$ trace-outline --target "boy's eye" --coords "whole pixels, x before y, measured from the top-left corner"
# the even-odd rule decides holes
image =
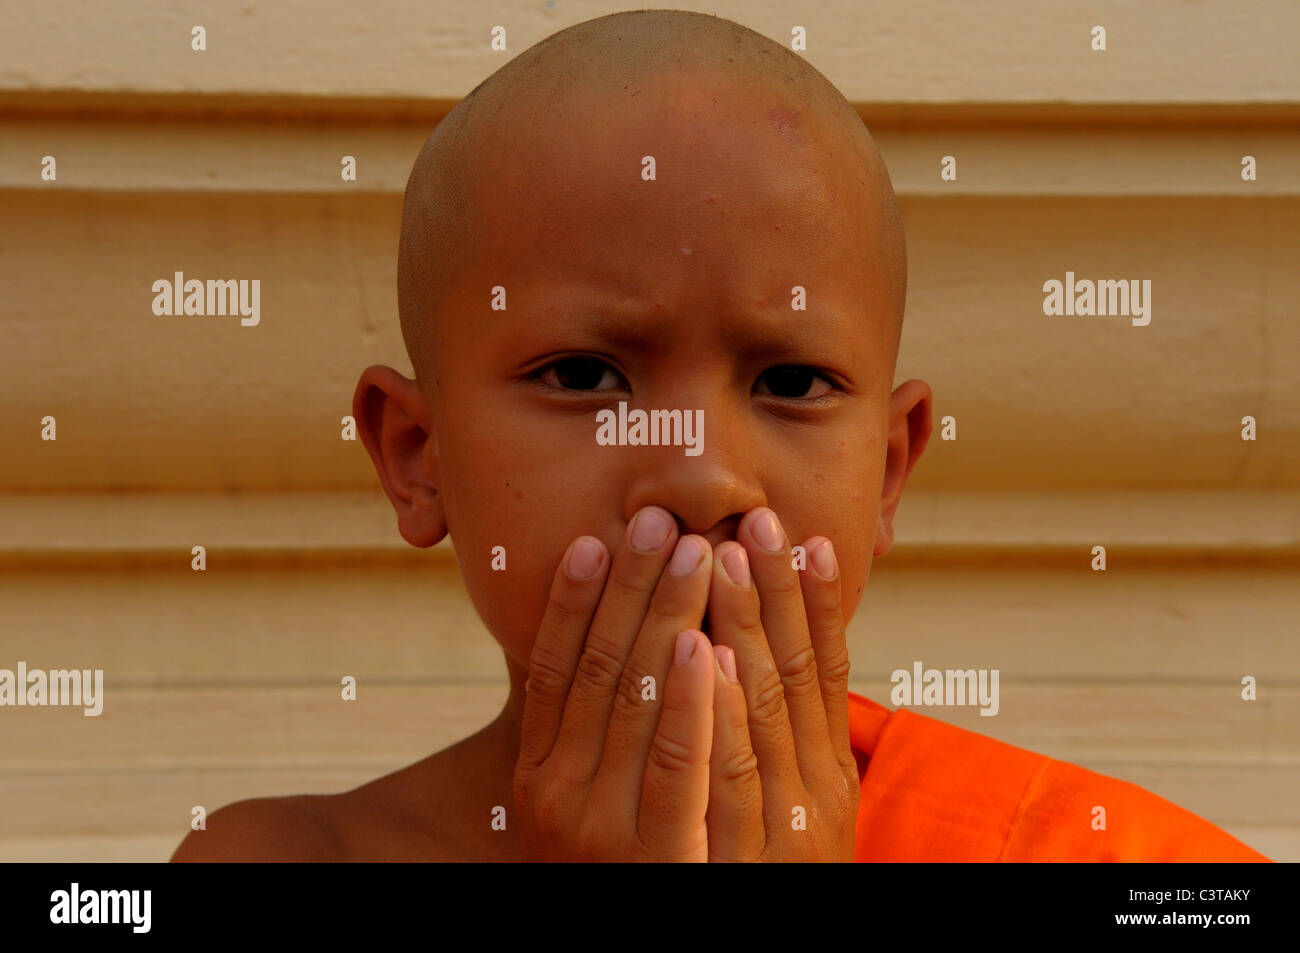
[[[769,389],[765,392],[778,397],[810,400],[826,396],[831,392],[832,387],[828,379],[810,367],[799,365],[782,365],[769,369],[759,376],[756,388],[761,394],[764,384]],[[817,381],[821,381],[824,389],[812,394],[807,394],[808,388]]]
[[[562,390],[603,390],[611,388],[598,388],[597,385],[604,381],[607,374],[612,375],[616,381],[621,380],[620,375],[606,362],[596,358],[586,357],[575,357],[558,360],[541,369],[537,376],[545,383]]]
[[[568,391],[587,391],[616,390],[627,385],[618,372],[604,360],[593,357],[572,357],[557,360],[535,372],[533,376],[554,389]],[[834,385],[827,378],[810,367],[799,365],[781,365],[769,369],[759,376],[755,391],[786,399],[814,400],[831,394]],[[809,395],[809,387],[821,387]],[[601,387],[602,382],[611,386]]]

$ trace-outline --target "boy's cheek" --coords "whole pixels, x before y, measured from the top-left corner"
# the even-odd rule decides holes
[[[513,539],[508,535],[502,541],[492,542],[486,533],[481,541],[467,547],[475,552],[458,553],[462,577],[471,600],[484,624],[508,656],[525,666],[545,612],[555,574],[571,539],[557,543],[519,539],[516,528]],[[538,553],[551,553],[549,559]],[[584,534],[575,531],[574,538]]]
[[[507,570],[471,581],[466,573],[466,586],[477,611],[485,626],[509,657],[520,664],[526,666],[544,613],[549,591],[549,580],[543,583],[535,580],[526,583],[517,572]]]

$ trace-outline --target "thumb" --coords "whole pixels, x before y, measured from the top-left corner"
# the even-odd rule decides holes
[[[714,659],[710,642],[699,629],[686,629],[677,635],[673,664],[667,677],[660,719],[647,757],[637,829],[642,843],[655,854],[671,859],[707,861],[707,833],[706,818],[713,725]]]

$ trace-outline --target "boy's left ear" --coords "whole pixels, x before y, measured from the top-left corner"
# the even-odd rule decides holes
[[[446,535],[447,528],[442,498],[437,489],[437,460],[436,439],[432,437],[432,413],[429,400],[416,380],[409,379],[388,366],[374,365],[363,371],[354,393],[353,412],[363,444],[371,458],[382,486],[395,510],[401,535],[411,545],[422,548],[434,545]]]
[[[890,428],[887,443],[887,456],[874,551],[875,556],[884,556],[892,546],[894,536],[893,521],[908,476],[924,451],[932,431],[931,413],[933,396],[928,383],[918,379],[912,379],[898,386],[891,395]]]

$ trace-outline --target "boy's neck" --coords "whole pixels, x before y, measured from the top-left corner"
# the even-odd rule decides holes
[[[475,819],[474,826],[453,839],[464,860],[521,860],[513,794],[515,765],[518,761],[527,671],[507,659],[510,693],[498,717],[474,735],[437,756],[438,760],[450,756],[438,768],[443,791],[450,802],[464,808],[444,815]],[[492,828],[493,808],[505,807],[506,829],[498,830]]]
[[[522,861],[513,795],[513,776],[519,753],[526,672],[507,662],[510,679],[510,694],[498,717],[473,735],[414,764],[354,790],[329,797],[335,834],[345,843],[345,859],[365,861]],[[493,829],[494,808],[505,807],[506,829]]]

